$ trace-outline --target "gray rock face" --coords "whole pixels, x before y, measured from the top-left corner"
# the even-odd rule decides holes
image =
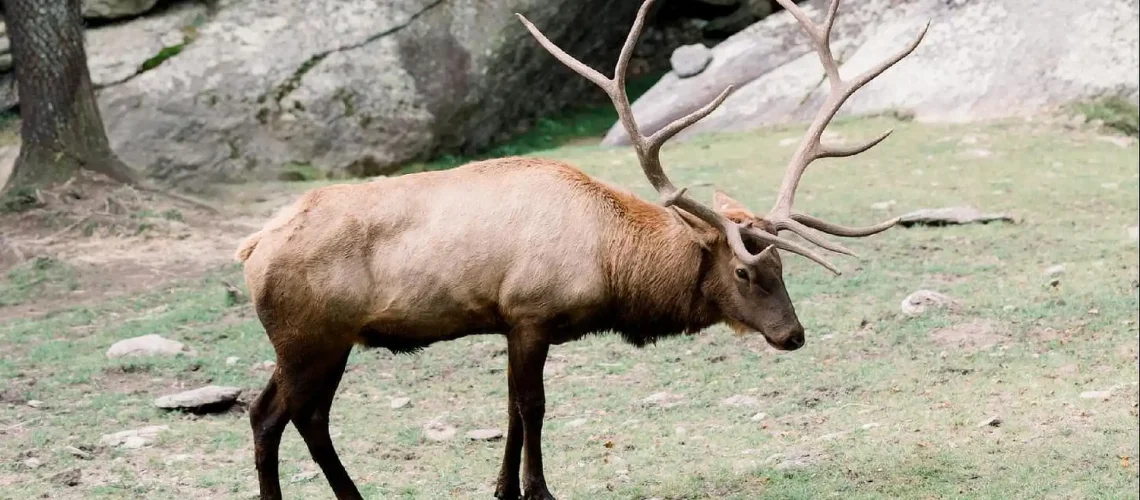
[[[113,147],[128,162],[170,182],[276,177],[278,166],[289,163],[311,164],[335,174],[371,175],[383,173],[395,165],[442,151],[464,152],[487,145],[527,120],[558,108],[578,97],[590,83],[574,76],[538,46],[512,13],[522,12],[556,42],[597,68],[611,63],[639,3],[565,0],[545,1],[416,0],[312,2],[305,0],[219,1],[211,10],[194,3],[180,4],[139,20],[89,30],[89,47],[93,77],[100,88],[99,101]],[[168,57],[150,71],[138,69],[166,49]],[[588,37],[580,36],[581,26],[595,26]]]
[[[223,409],[233,403],[241,393],[242,389],[235,387],[211,386],[204,387],[158,398],[153,402],[157,407],[170,410],[203,411],[211,411]]]
[[[1140,63],[1140,35],[1135,28],[1140,20],[1140,0],[1008,0],[918,1],[867,0],[842,3],[833,34],[833,50],[843,63],[840,73],[851,78],[894,53],[915,37],[928,18],[932,23],[927,37],[912,55],[855,94],[840,112],[841,116],[905,109],[918,120],[953,122],[1031,114],[1074,100],[1107,94],[1122,96],[1137,104],[1140,78],[1135,69]],[[809,121],[827,93],[822,67],[801,28],[787,12],[778,12],[738,33],[713,48],[714,60],[701,74],[685,80],[669,73],[633,105],[633,112],[646,135],[709,102],[730,83],[739,89],[714,113],[682,133],[683,137],[708,131],[752,129],[767,124]],[[623,129],[615,123],[602,142],[608,145],[629,144]],[[818,9],[803,5],[814,20],[824,17]]]
[[[687,78],[701,73],[708,65],[712,59],[712,51],[702,44],[693,44],[679,47],[671,54],[670,61],[673,72],[680,78]]]
[[[134,16],[147,12],[156,5],[157,0],[84,0],[82,3],[82,17],[89,19],[115,19]]]
[[[135,449],[140,448],[153,441],[160,433],[169,429],[169,427],[164,425],[158,425],[156,426],[149,426],[138,429],[127,430],[101,436],[99,443],[104,446],[113,447],[120,447],[130,449]]]

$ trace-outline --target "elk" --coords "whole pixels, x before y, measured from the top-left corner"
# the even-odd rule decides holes
[[[498,499],[553,499],[544,477],[541,444],[545,404],[543,369],[549,347],[601,332],[616,332],[633,345],[642,346],[671,335],[695,333],[716,324],[726,324],[739,333],[759,332],[775,349],[794,350],[805,346],[804,329],[785,288],[780,250],[801,255],[839,275],[839,269],[808,247],[778,235],[786,230],[825,250],[853,256],[851,251],[820,236],[865,237],[889,229],[898,219],[863,228],[844,227],[792,210],[795,191],[806,168],[815,159],[853,156],[885,140],[888,132],[863,145],[843,148],[820,144],[824,129],[850,95],[913,51],[927,30],[900,52],[851,80],[842,79],[828,43],[839,2],[832,1],[820,26],[790,0],[777,0],[803,25],[823,65],[831,90],[790,161],[773,209],[759,217],[721,191],[715,193],[712,208],[696,201],[668,180],[659,157],[664,142],[707,115],[728,98],[731,86],[705,106],[647,136],[640,132],[625,91],[625,71],[653,0],[644,1],[621,50],[613,78],[605,77],[559,49],[522,15],[517,16],[542,47],[567,67],[601,87],[612,101],[631,140],[643,171],[661,198],[655,203],[593,178],[571,165],[551,160],[513,157],[474,162],[446,171],[420,173],[349,185],[326,186],[308,191],[243,242],[237,252],[257,315],[277,355],[276,370],[249,410],[261,499],[279,499],[278,448],[285,425],[292,421],[338,499],[362,498],[335,452],[328,428],[329,411],[351,350],[359,344],[409,354],[437,342],[478,334],[500,334],[507,342],[508,429],[495,494]]]

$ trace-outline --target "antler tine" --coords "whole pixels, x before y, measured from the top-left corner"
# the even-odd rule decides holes
[[[789,163],[774,206],[765,217],[778,230],[789,230],[818,246],[831,251],[853,255],[850,251],[815,234],[812,229],[837,236],[862,237],[883,231],[897,223],[896,219],[865,228],[852,228],[826,222],[819,219],[792,211],[795,193],[803,174],[810,163],[817,159],[854,156],[870,149],[885,140],[892,132],[888,131],[869,141],[855,146],[843,147],[822,145],[821,138],[824,130],[850,96],[859,89],[913,52],[922,41],[929,27],[929,21],[916,39],[902,50],[851,80],[844,80],[840,75],[830,45],[830,39],[840,0],[831,1],[822,27],[813,22],[802,9],[790,0],[777,0],[800,24],[811,39],[829,82],[830,92],[808,128],[803,139]]]

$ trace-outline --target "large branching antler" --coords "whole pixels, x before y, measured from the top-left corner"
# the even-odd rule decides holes
[[[782,239],[759,228],[734,222],[686,195],[686,188],[677,188],[664,173],[659,156],[662,145],[684,129],[705,117],[723,103],[733,89],[731,85],[708,104],[667,125],[648,137],[641,133],[633,115],[625,87],[626,72],[633,50],[654,0],[645,0],[641,6],[620,53],[613,78],[608,78],[577,60],[555,45],[521,14],[516,14],[527,29],[545,49],[563,64],[602,88],[610,98],[617,111],[621,122],[633,144],[643,171],[660,196],[662,203],[688,212],[723,232],[731,249],[741,261],[752,264],[761,260],[768,248],[756,255],[748,251],[744,243],[746,238],[766,242],[773,246],[805,256],[839,274],[837,269],[813,251],[794,242]]]
[[[777,0],[802,26],[809,36],[823,66],[831,90],[808,128],[804,137],[789,163],[774,206],[764,218],[778,230],[788,230],[825,249],[842,254],[855,255],[849,249],[825,239],[813,230],[842,237],[866,237],[883,231],[898,223],[898,217],[870,227],[852,228],[826,222],[815,217],[791,211],[795,193],[804,172],[815,159],[853,156],[868,150],[886,139],[891,134],[889,130],[869,142],[851,147],[835,147],[821,144],[821,135],[838,111],[852,94],[914,51],[923,39],[929,27],[929,21],[916,39],[902,50],[851,80],[843,80],[830,47],[830,39],[840,0],[831,0],[823,25],[817,25],[791,0]],[[830,269],[830,264],[819,262]]]

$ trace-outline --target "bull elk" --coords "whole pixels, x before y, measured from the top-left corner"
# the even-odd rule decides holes
[[[508,428],[495,497],[508,499],[552,499],[544,476],[540,443],[545,407],[543,369],[549,348],[595,332],[614,331],[636,347],[724,322],[739,333],[758,332],[776,349],[797,350],[805,344],[804,332],[784,285],[780,250],[802,255],[839,275],[839,270],[813,250],[777,234],[787,229],[820,248],[850,256],[853,252],[820,236],[816,231],[844,237],[865,237],[889,229],[898,219],[863,228],[844,227],[792,210],[795,192],[804,171],[815,159],[853,156],[885,140],[889,132],[863,145],[843,148],[820,144],[824,129],[851,94],[915,50],[926,30],[898,54],[850,80],[841,78],[828,41],[840,2],[833,0],[820,26],[790,0],[778,0],[805,28],[822,63],[831,89],[790,161],[773,209],[760,218],[718,190],[712,208],[694,200],[667,178],[658,155],[664,142],[715,110],[731,92],[731,86],[705,106],[647,136],[639,131],[625,89],[625,71],[653,0],[643,2],[620,53],[613,78],[607,78],[560,50],[523,16],[518,17],[538,43],[562,63],[602,88],[613,102],[646,176],[661,198],[656,204],[590,177],[573,166],[550,160],[514,157],[475,162],[451,170],[380,179],[365,184],[329,186],[311,190],[243,242],[237,251],[257,314],[277,354],[276,370],[250,409],[261,498],[280,498],[278,451],[283,429],[291,420],[339,499],[361,498],[335,452],[328,428],[329,411],[351,350],[355,344],[411,353],[437,342],[478,334],[503,334],[507,341]]]

